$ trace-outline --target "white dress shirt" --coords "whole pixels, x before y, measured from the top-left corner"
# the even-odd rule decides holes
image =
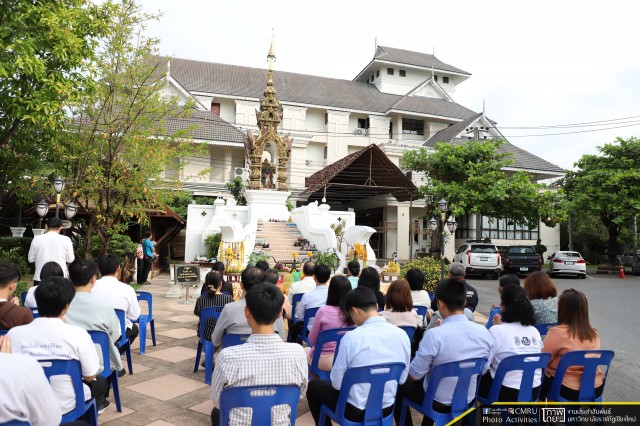
[[[75,259],[72,243],[70,238],[60,234],[55,231],[49,231],[44,234],[34,237],[31,243],[28,255],[28,259],[30,263],[35,263],[35,268],[34,281],[40,281],[40,273],[44,264],[52,261],[58,263],[61,267],[64,273],[64,277],[68,277],[68,272],[67,263],[71,263]]]
[[[242,299],[225,305],[211,335],[211,340],[216,348],[220,348],[222,344],[222,339],[225,334],[251,334],[252,330],[247,322],[244,311],[246,307],[246,299]],[[278,333],[281,339],[285,341],[284,323],[281,315],[276,321],[274,325],[274,333]]]
[[[431,300],[427,291],[423,290],[412,290],[411,292],[414,308],[416,305],[420,306],[424,306],[428,308],[430,308],[431,304]]]
[[[108,301],[112,305],[114,309],[119,309],[125,311],[125,323],[127,328],[131,328],[132,324],[131,320],[135,320],[139,318],[141,310],[135,291],[130,285],[121,282],[113,276],[105,276],[95,282],[91,295],[97,298]]]
[[[82,377],[95,376],[100,368],[99,359],[93,342],[88,332],[77,326],[65,323],[62,319],[39,317],[29,324],[12,328],[8,334],[11,339],[13,353],[21,353],[35,358],[39,360],[58,359],[75,359],[81,362]],[[59,401],[62,412],[67,413],[75,407],[75,395],[69,376],[56,376],[51,378],[51,385]],[[85,400],[89,400],[91,396],[90,388],[83,384]]]
[[[0,425],[13,420],[28,422],[34,426],[56,426],[60,424],[61,418],[60,405],[41,367],[36,360],[31,357],[15,353],[14,354],[0,353]]]
[[[312,290],[304,294],[300,302],[296,308],[296,317],[300,320],[304,320],[305,310],[313,308],[318,308],[326,305],[326,303],[328,292],[328,287],[325,283],[324,285],[318,285]],[[308,330],[310,331],[313,324],[314,318],[310,318],[308,324]]]
[[[332,385],[335,389],[340,390],[345,373],[349,368],[388,363],[404,363],[405,367],[399,381],[400,385],[406,381],[409,368],[411,351],[409,339],[405,331],[393,325],[387,323],[383,316],[377,316],[367,319],[364,324],[345,334],[341,341],[334,365],[330,374]],[[356,384],[351,388],[347,401],[358,409],[364,410],[368,399],[369,385],[363,384]],[[394,403],[398,383],[388,382],[385,386],[383,397],[383,409]]]
[[[509,356],[542,352],[542,339],[538,330],[533,326],[523,326],[521,323],[504,323],[493,326],[488,330],[493,339],[493,345],[491,351],[489,360],[491,377],[495,377],[498,366],[503,359]],[[519,390],[522,377],[522,371],[512,371],[507,373],[501,385]],[[534,376],[533,387],[540,386],[542,371],[537,369]]]
[[[288,297],[290,302],[294,301],[293,300],[293,295],[301,293],[306,293],[314,289],[316,285],[315,281],[313,276],[306,276],[301,280],[293,283],[289,290]],[[292,306],[294,312],[297,308],[296,306]]]
[[[36,302],[34,293],[37,288],[37,286],[32,286],[27,290],[27,294],[25,298],[25,301],[24,306],[30,308],[37,308],[37,304]]]
[[[492,338],[485,327],[467,319],[464,314],[450,316],[444,319],[441,325],[426,331],[414,359],[411,363],[409,374],[414,378],[419,379],[425,377],[424,387],[426,391],[431,372],[434,367],[441,364],[473,358],[488,358],[493,344]],[[457,380],[450,377],[441,380],[435,395],[436,400],[445,405],[451,405],[453,393]],[[475,398],[476,388],[472,379],[468,394],[468,403]],[[483,374],[489,368],[489,364],[485,363]]]

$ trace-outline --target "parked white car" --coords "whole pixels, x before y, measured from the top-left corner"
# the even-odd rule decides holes
[[[586,263],[585,261],[579,252],[571,251],[558,251],[549,256],[549,274],[553,277],[559,274],[572,274],[579,278],[586,279]]]
[[[467,274],[489,275],[494,279],[498,279],[501,271],[501,263],[500,254],[497,248],[494,244],[486,242],[468,242],[460,246],[454,258],[454,262],[464,264]]]

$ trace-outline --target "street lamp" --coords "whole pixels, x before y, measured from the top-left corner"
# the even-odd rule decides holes
[[[450,215],[448,219],[446,215],[448,204],[447,200],[441,199],[438,203],[438,207],[440,211],[440,221],[435,216],[429,221],[430,229],[434,232],[436,232],[440,223],[441,225],[440,259],[441,261],[441,279],[444,279],[445,274],[444,251],[445,223],[449,233],[453,235],[457,227],[457,223],[454,216]]]
[[[60,205],[64,206],[64,212],[67,220],[71,220],[76,214],[78,210],[78,206],[76,206],[73,198],[67,201],[66,203],[61,201],[61,192],[65,189],[66,183],[64,180],[59,177],[53,180],[53,188],[56,195],[56,218],[59,218]],[[49,205],[43,197],[36,205],[36,211],[41,219],[45,217],[49,210]]]

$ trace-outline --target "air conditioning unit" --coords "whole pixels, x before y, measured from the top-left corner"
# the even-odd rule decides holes
[[[313,163],[312,160],[305,160],[305,165],[309,166],[310,165]]]
[[[367,132],[367,129],[359,128],[358,127],[355,131],[356,136],[357,135],[366,136]]]
[[[240,178],[244,181],[247,181],[249,178],[249,171],[247,168],[237,167],[236,166],[234,173],[235,177],[242,177]]]

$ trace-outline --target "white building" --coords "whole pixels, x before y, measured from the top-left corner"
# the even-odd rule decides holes
[[[303,205],[309,197],[300,195],[305,188],[305,178],[327,166],[371,144],[377,144],[394,164],[399,165],[403,151],[423,146],[431,147],[438,141],[457,143],[472,137],[485,138],[502,137],[492,120],[457,103],[453,99],[457,87],[472,74],[440,61],[434,55],[378,46],[373,58],[352,81],[280,71],[274,72],[274,86],[283,109],[283,118],[279,131],[290,134],[293,141],[287,174],[293,200]],[[181,127],[195,122],[202,125],[192,133],[192,140],[209,145],[208,154],[197,158],[188,158],[180,177],[187,189],[199,195],[228,195],[224,185],[236,176],[247,176],[246,152],[241,137],[248,130],[257,131],[256,113],[266,85],[267,70],[240,66],[174,58],[170,62],[168,81],[170,93],[196,100],[199,109],[188,123],[174,122],[172,126]],[[394,251],[401,258],[409,258],[410,250],[426,246],[428,237],[422,217],[427,213],[423,203],[398,202],[392,196],[377,196],[351,202],[343,200],[337,202],[327,195],[327,202],[340,210],[354,209],[358,224],[371,226],[381,231],[370,239],[378,257],[390,257]],[[528,231],[484,219],[482,235],[494,238],[499,245],[534,243],[539,236],[552,252],[559,248],[559,231],[540,225],[540,230]],[[511,144],[506,144],[501,149],[514,153],[514,162],[509,169],[528,171],[538,180],[562,176],[562,169]],[[457,236],[463,239],[471,236],[473,218],[463,218]],[[452,259],[454,248],[450,243],[446,253]],[[414,174],[412,179],[419,187],[421,177]]]

